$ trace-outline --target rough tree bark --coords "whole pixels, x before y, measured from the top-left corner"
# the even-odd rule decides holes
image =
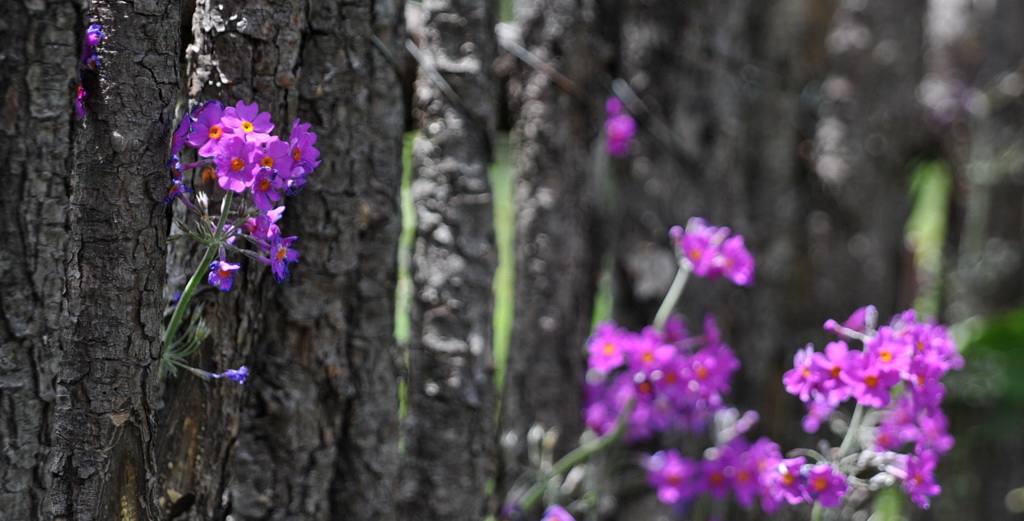
[[[285,137],[295,117],[313,125],[322,162],[300,194],[286,201],[288,209],[281,224],[285,234],[299,236],[300,263],[292,268],[293,279],[276,287],[264,267],[250,262],[245,279],[231,295],[217,294],[208,299],[207,316],[214,333],[209,354],[198,358],[218,370],[247,363],[253,373],[243,398],[238,388],[186,381],[170,389],[165,435],[170,513],[186,512],[189,519],[221,518],[229,514],[238,519],[385,519],[395,517],[394,489],[397,477],[397,380],[393,326],[395,251],[399,229],[397,198],[401,169],[402,112],[399,83],[390,60],[401,48],[401,3],[392,1],[349,4],[307,4],[303,2],[198,2],[193,16],[193,41],[188,53],[190,98],[256,102],[273,115],[275,131]]]
[[[78,15],[68,2],[15,3],[0,21],[0,89],[3,99],[0,116],[0,178],[5,189],[0,194],[0,279],[5,282],[0,297],[0,448],[0,479],[5,485],[0,493],[0,514],[7,519],[43,519],[46,496],[52,483],[46,461],[53,442],[50,430],[53,422],[55,391],[53,383],[61,350],[60,323],[65,253],[68,239],[65,224],[69,195],[69,173],[72,155],[70,136],[74,125],[71,94],[78,77],[78,62],[74,54],[80,39]]]
[[[410,520],[478,519],[485,515],[486,487],[495,474],[495,395],[492,344],[492,283],[496,261],[491,194],[487,173],[496,108],[493,63],[496,51],[494,33],[495,3],[470,0],[434,0],[423,3],[424,24],[421,42],[421,65],[415,88],[415,105],[421,132],[414,142],[412,191],[418,220],[412,266],[414,289],[409,359],[408,414],[405,429],[405,473],[401,492],[404,516]]]
[[[527,432],[535,423],[558,432],[556,459],[575,445],[582,430],[583,345],[589,333],[597,275],[602,260],[595,246],[595,207],[599,189],[591,151],[601,127],[608,82],[604,71],[611,47],[601,39],[597,19],[599,9],[594,1],[525,1],[517,4],[516,20],[521,34],[501,34],[517,63],[510,82],[510,110],[515,124],[513,135],[517,211],[516,245],[515,314],[507,362],[501,413],[503,453],[511,450],[516,458],[503,462],[501,492],[506,492],[529,466],[527,455]]]
[[[69,176],[70,202],[67,219],[68,237],[60,328],[61,356],[52,429],[54,444],[50,467],[53,483],[43,517],[85,520],[157,518],[151,491],[156,473],[152,442],[159,389],[156,368],[161,342],[167,214],[160,204],[167,181],[163,174],[173,106],[178,90],[179,4],[140,2],[92,2],[79,28],[91,22],[101,24],[107,36],[100,47],[102,66],[85,84],[90,93],[84,123],[74,131],[74,165]],[[71,48],[63,56],[75,55]]]

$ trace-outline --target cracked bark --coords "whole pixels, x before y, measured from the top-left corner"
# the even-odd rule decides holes
[[[0,22],[0,94],[4,95],[0,111],[0,175],[4,188],[0,196],[0,278],[5,284],[0,300],[0,448],[0,479],[5,485],[0,493],[0,516],[9,519],[43,519],[46,497],[53,484],[46,462],[53,443],[51,429],[54,418],[55,393],[54,382],[61,351],[60,324],[65,252],[68,240],[65,224],[69,195],[69,172],[71,163],[71,129],[75,124],[70,103],[71,89],[79,74],[75,52],[79,39],[77,14],[69,2],[56,1],[31,5],[15,3]]]
[[[421,46],[424,63],[415,86],[415,106],[421,131],[414,144],[412,189],[418,220],[412,265],[414,292],[409,360],[408,414],[404,428],[405,458],[401,496],[403,516],[408,519],[478,519],[485,515],[485,488],[495,472],[494,396],[491,311],[493,307],[492,286],[495,258],[491,193],[487,173],[490,151],[490,135],[495,123],[495,86],[491,67],[495,54],[493,2],[435,0],[422,3],[425,17]],[[444,78],[458,99],[446,96],[433,72]]]
[[[99,48],[103,67],[87,77],[87,117],[74,131],[73,164],[68,180],[69,198],[60,339],[61,345],[53,424],[52,481],[43,516],[81,520],[156,518],[149,488],[156,472],[152,447],[154,409],[159,403],[155,361],[160,349],[167,214],[160,204],[166,184],[162,175],[178,82],[178,5],[143,2],[93,3],[78,24],[101,23],[107,36]],[[64,56],[76,56],[74,47],[66,49]]]

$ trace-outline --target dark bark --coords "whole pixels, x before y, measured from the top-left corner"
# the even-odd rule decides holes
[[[61,359],[56,384],[52,464],[53,484],[44,516],[83,520],[156,518],[150,491],[156,471],[151,445],[159,390],[156,367],[161,341],[167,213],[160,204],[166,184],[163,175],[173,107],[178,88],[179,10],[175,3],[141,2],[92,3],[86,21],[101,24],[108,37],[100,47],[103,66],[85,82],[90,93],[84,123],[76,128],[67,227],[69,235],[66,255],[61,324]]]
[[[602,259],[594,244],[595,199],[600,190],[600,177],[590,154],[603,122],[604,101],[608,94],[604,69],[611,50],[598,31],[596,2],[530,1],[517,4],[517,19],[522,41],[509,41],[513,56],[519,54],[509,90],[515,124],[513,134],[517,213],[516,241],[515,316],[507,361],[502,407],[503,451],[511,451],[515,458],[504,462],[501,491],[511,487],[529,466],[526,433],[535,424],[557,431],[556,459],[576,445],[582,428],[583,347],[589,332],[597,274]],[[565,77],[552,77],[552,69]],[[550,69],[536,68],[539,62]]]
[[[418,222],[412,265],[414,292],[409,359],[408,413],[405,429],[405,472],[401,494],[405,519],[479,519],[484,515],[487,483],[495,475],[495,389],[493,379],[492,326],[492,283],[496,261],[490,186],[487,175],[492,130],[495,122],[495,86],[493,72],[495,2],[434,0],[423,3],[424,23],[421,45],[422,62],[415,89],[415,105],[421,131],[414,144],[412,188]]]
[[[51,434],[55,397],[54,380],[60,355],[61,292],[64,285],[64,258],[68,239],[65,226],[71,153],[70,128],[74,125],[71,94],[78,77],[78,65],[73,53],[78,43],[78,17],[72,6],[65,2],[18,3],[12,5],[0,22],[0,94],[4,95],[0,116],[0,175],[4,189],[0,194],[0,275],[4,288],[0,295],[0,448],[0,479],[5,485],[0,493],[0,517],[11,519],[43,519],[46,496],[52,484],[46,461],[53,442]]]

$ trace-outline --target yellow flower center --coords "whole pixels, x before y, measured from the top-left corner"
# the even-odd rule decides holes
[[[247,121],[245,121],[241,126],[242,130],[246,132],[252,132],[253,130],[253,126],[251,122]]]

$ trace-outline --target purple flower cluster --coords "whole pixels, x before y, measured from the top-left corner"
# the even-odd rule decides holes
[[[628,153],[630,143],[636,132],[636,123],[632,116],[627,113],[623,104],[618,98],[609,98],[606,102],[607,117],[604,128],[607,139],[607,149],[610,155],[617,157],[623,157]]]
[[[249,193],[247,206],[256,210],[234,221],[230,221],[220,233],[228,238],[221,245],[220,258],[211,263],[208,282],[224,292],[233,288],[233,275],[241,266],[226,261],[225,246],[234,246],[235,238],[241,236],[256,246],[261,253],[257,258],[270,266],[276,280],[280,282],[289,278],[289,264],[297,261],[300,255],[292,246],[297,237],[283,237],[277,223],[286,207],[278,205],[285,195],[294,195],[306,182],[307,176],[320,164],[319,151],[315,148],[316,134],[310,131],[310,125],[294,120],[287,142],[271,133],[275,128],[269,113],[261,112],[257,104],[240,101],[234,106],[225,107],[221,102],[215,100],[199,105],[184,117],[172,137],[170,166],[173,184],[165,203],[180,199],[188,207],[195,208],[185,195],[193,190],[185,184],[183,171],[193,168],[202,169],[204,178],[214,180],[221,189],[240,194]],[[180,156],[186,146],[194,148],[200,160],[184,165]]]
[[[703,335],[689,336],[681,319],[669,319],[662,331],[650,325],[637,334],[606,322],[598,326],[588,343],[588,368],[584,415],[587,425],[602,434],[612,428],[618,416],[628,404],[635,403],[628,421],[627,439],[633,441],[650,438],[655,433],[678,429],[697,431],[704,429],[714,412],[723,407],[722,394],[728,392],[731,375],[740,365],[729,347],[722,342],[713,318],[709,316],[705,321]]]
[[[668,505],[686,504],[705,492],[720,500],[732,492],[740,506],[749,507],[758,501],[765,512],[774,512],[784,503],[793,504],[818,502],[827,507],[838,506],[849,487],[845,476],[828,463],[807,464],[805,457],[784,459],[777,444],[763,437],[751,444],[741,437],[737,437],[722,446],[707,450],[700,460],[684,457],[675,449],[663,450],[647,458],[645,462],[648,480],[656,489],[659,500]]]
[[[874,443],[873,450],[882,453],[908,451],[906,455],[890,454],[895,462],[889,472],[902,480],[902,487],[920,507],[927,508],[931,497],[941,490],[932,477],[937,458],[952,448],[954,440],[948,431],[948,421],[940,406],[946,390],[940,380],[949,370],[962,368],[964,362],[946,328],[933,322],[919,321],[913,310],[896,315],[888,325],[874,329],[875,309],[869,306],[856,311],[843,325],[831,319],[825,325],[825,330],[838,334],[839,340],[829,343],[821,353],[808,346],[794,356],[794,368],[784,374],[784,383],[788,392],[797,396],[807,405],[808,413],[803,422],[805,430],[812,433],[843,402],[851,398],[863,406],[879,409],[877,425],[873,425]],[[860,340],[864,346],[861,350],[849,348],[848,340]]]
[[[722,276],[741,286],[749,286],[753,284],[754,258],[745,246],[744,238],[740,235],[732,235],[729,228],[710,226],[701,218],[691,218],[688,222],[686,228],[675,226],[670,230],[670,237],[684,259],[691,264],[693,273],[700,277],[715,279]]]
[[[97,47],[106,36],[99,24],[93,24],[88,27],[82,46],[82,55],[80,61],[80,65],[83,70],[95,70],[102,66],[98,53]],[[79,118],[84,118],[85,114],[84,106],[84,102],[88,95],[80,79],[75,98],[75,110]]]

